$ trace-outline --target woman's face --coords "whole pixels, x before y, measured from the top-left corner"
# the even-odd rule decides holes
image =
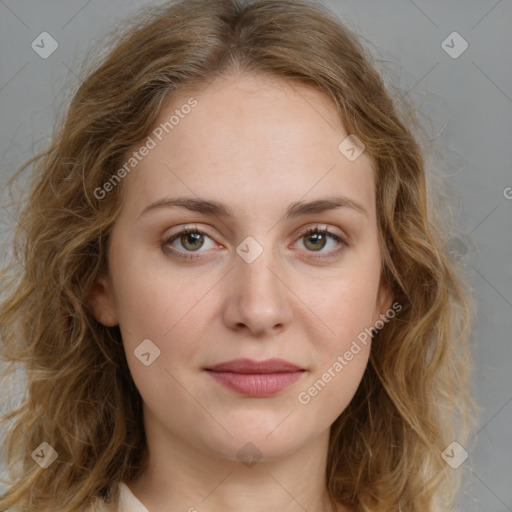
[[[142,397],[147,429],[200,451],[226,459],[249,457],[269,459],[285,455],[328,433],[329,427],[348,405],[358,387],[368,361],[370,346],[368,332],[390,305],[389,293],[380,285],[381,269],[372,168],[367,154],[339,145],[347,136],[329,99],[313,89],[261,76],[236,75],[217,80],[201,92],[175,97],[163,110],[154,132],[136,148],[138,162],[123,180],[124,207],[112,231],[109,249],[109,275],[101,277],[91,299],[96,318],[105,325],[119,325],[131,374]],[[300,370],[269,365],[258,369],[234,363],[216,373],[211,367],[243,358],[258,362],[276,358],[292,363]],[[178,198],[190,207],[162,205]],[[321,234],[304,235],[308,229],[317,227]],[[338,199],[338,208],[321,201]],[[179,235],[184,227],[191,233]]]

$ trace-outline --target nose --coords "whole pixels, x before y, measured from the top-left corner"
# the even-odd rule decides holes
[[[287,285],[282,267],[278,265],[271,251],[266,249],[252,263],[236,255],[234,266],[225,289],[226,297],[223,314],[225,323],[231,329],[239,331],[248,330],[253,336],[262,337],[278,334],[291,322],[293,315],[292,303],[293,294]]]

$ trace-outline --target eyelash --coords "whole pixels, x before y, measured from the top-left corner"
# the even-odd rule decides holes
[[[184,227],[179,232],[174,234],[165,241],[162,246],[166,252],[169,252],[176,256],[185,260],[193,260],[203,257],[189,252],[184,254],[183,251],[179,251],[174,248],[168,247],[173,241],[185,235],[196,233],[212,238],[205,232],[197,228]],[[316,234],[321,234],[331,238],[341,244],[341,247],[330,252],[329,256],[315,256],[315,259],[322,260],[328,260],[337,256],[344,248],[349,246],[344,239],[328,230],[329,229],[319,229],[319,226],[315,226],[309,228],[300,235],[299,239]],[[307,251],[311,253],[315,251]]]

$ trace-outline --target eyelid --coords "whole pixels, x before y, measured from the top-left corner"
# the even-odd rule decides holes
[[[332,235],[338,237],[346,242],[346,240],[349,237],[339,228],[337,228],[328,224],[322,223],[314,223],[311,225],[307,226],[299,231],[299,237],[312,231],[318,230],[320,232],[327,232]],[[341,232],[334,232],[334,229],[336,229]]]

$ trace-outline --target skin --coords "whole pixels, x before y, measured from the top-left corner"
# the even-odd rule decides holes
[[[199,104],[151,151],[123,181],[124,207],[111,232],[108,272],[100,277],[90,295],[90,305],[98,321],[110,327],[119,324],[130,370],[144,403],[144,420],[149,450],[148,470],[128,485],[137,498],[152,512],[173,510],[315,512],[331,510],[324,480],[330,426],[345,409],[356,392],[368,362],[370,342],[305,406],[296,398],[322,376],[365,328],[372,326],[391,305],[390,292],[381,282],[381,256],[378,242],[374,182],[370,157],[365,153],[351,163],[337,148],[347,134],[330,99],[312,88],[261,75],[231,74],[217,79],[205,89],[193,93]],[[270,397],[249,398],[222,387],[203,368],[244,356],[258,361],[278,356],[307,370],[298,382]],[[236,216],[228,218],[198,213],[180,207],[160,208],[138,217],[146,206],[160,198],[183,196],[216,200],[232,208]],[[337,193],[361,205],[367,213],[344,207],[284,220],[285,207],[294,202],[320,199]],[[202,246],[178,237],[167,245],[182,253],[200,256],[192,261],[179,258],[162,249],[167,239],[185,226],[206,231]],[[250,264],[237,254],[236,247],[249,235],[262,247],[263,253]],[[161,355],[147,367],[133,353],[143,339],[151,339]],[[348,246],[329,238],[312,246],[302,232],[317,225],[343,238]],[[250,467],[239,460],[236,453],[250,441],[262,456]],[[160,114],[162,123],[193,94],[173,97]]]

